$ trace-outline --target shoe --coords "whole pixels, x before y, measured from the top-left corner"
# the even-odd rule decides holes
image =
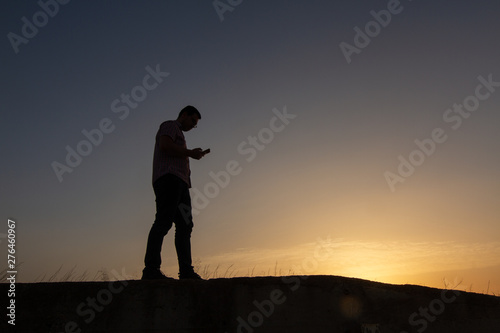
[[[141,280],[174,280],[173,278],[165,276],[161,271],[160,269],[144,268],[142,278]]]
[[[198,274],[193,271],[189,271],[191,272],[187,272],[179,273],[179,279],[181,280],[186,279],[199,280],[203,280]]]

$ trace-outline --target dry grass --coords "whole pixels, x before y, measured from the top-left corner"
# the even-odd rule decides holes
[[[256,268],[255,266],[247,270],[245,274],[241,275],[238,270],[234,270],[234,264],[231,264],[224,268],[223,266],[219,264],[213,268],[209,264],[202,267],[199,259],[194,260],[194,266],[195,270],[203,279],[226,278],[231,278],[239,276],[242,277],[269,276],[284,276],[282,269],[278,267],[278,262],[276,262],[274,268],[268,268],[267,271],[263,270],[259,272],[256,272]],[[294,274],[293,270],[289,269],[286,275],[292,275]]]
[[[34,282],[74,282],[97,281],[110,281],[108,273],[106,269],[100,269],[91,277],[86,269],[83,273],[76,273],[76,265],[69,269],[67,272],[60,276],[63,266],[61,265],[58,270],[47,278],[46,274],[41,275],[36,278]]]
[[[63,274],[63,265],[61,265],[55,272],[48,276],[46,273],[40,275],[33,281],[34,283],[43,282],[71,282],[106,281],[110,281],[109,275],[106,269],[100,269],[91,277],[86,269],[83,273],[78,273],[76,270],[77,266],[76,265],[72,267]],[[0,283],[6,283],[8,275],[7,273],[7,269],[2,270],[4,271],[0,271]],[[21,265],[21,264],[17,265],[17,270]]]
[[[245,274],[239,274],[239,271],[234,269],[234,264],[230,264],[225,267],[219,264],[213,268],[208,264],[202,267],[199,258],[194,261],[195,271],[204,279],[243,277],[268,276],[286,276],[295,275],[294,271],[289,268],[285,275],[280,267],[278,267],[278,262],[275,263],[274,269],[269,268],[256,273],[256,267],[249,268]],[[55,272],[48,276],[46,273],[40,275],[33,281],[34,283],[45,282],[80,282],[103,281],[111,281],[110,276],[107,269],[102,268],[91,276],[87,270],[78,274],[76,265],[72,267],[63,274],[64,268],[62,264]],[[462,284],[463,279],[453,285],[445,278],[443,279],[444,289],[455,290]],[[480,293],[487,295],[500,296],[500,292],[495,292],[490,290],[490,280],[488,280],[487,288]],[[8,275],[6,268],[0,272],[0,283],[6,283]],[[468,288],[463,288],[469,292],[475,292],[471,283]],[[16,270],[22,265],[22,263],[17,265]],[[137,280],[141,277],[135,277]]]

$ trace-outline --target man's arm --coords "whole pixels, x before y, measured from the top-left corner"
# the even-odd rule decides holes
[[[203,153],[201,148],[189,149],[180,146],[175,144],[170,136],[166,135],[162,135],[159,139],[160,140],[159,144],[162,151],[166,151],[170,155],[178,157],[190,157],[198,160],[202,158],[206,153]]]

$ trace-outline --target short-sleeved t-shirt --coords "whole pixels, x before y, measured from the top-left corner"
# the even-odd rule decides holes
[[[166,152],[160,149],[160,137],[164,135],[168,136],[172,139],[173,143],[186,149],[187,147],[184,135],[181,129],[181,125],[178,121],[170,120],[162,123],[156,135],[155,142],[153,162],[153,184],[157,179],[166,174],[172,174],[178,177],[188,184],[188,187],[191,187],[189,161],[189,157],[178,157],[170,155]]]

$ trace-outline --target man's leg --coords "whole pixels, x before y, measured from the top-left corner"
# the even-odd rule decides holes
[[[182,192],[179,205],[174,220],[176,226],[175,237],[175,243],[179,265],[179,275],[182,279],[183,276],[191,276],[194,272],[192,264],[191,247],[191,243],[190,241],[193,225],[192,217],[191,200],[187,184]]]
[[[176,212],[181,192],[180,193],[179,183],[174,175],[165,175],[157,180],[154,185],[154,190],[156,198],[156,216],[148,237],[145,259],[145,265],[147,269],[159,269],[161,265],[161,250],[164,237],[168,232],[172,226]]]

